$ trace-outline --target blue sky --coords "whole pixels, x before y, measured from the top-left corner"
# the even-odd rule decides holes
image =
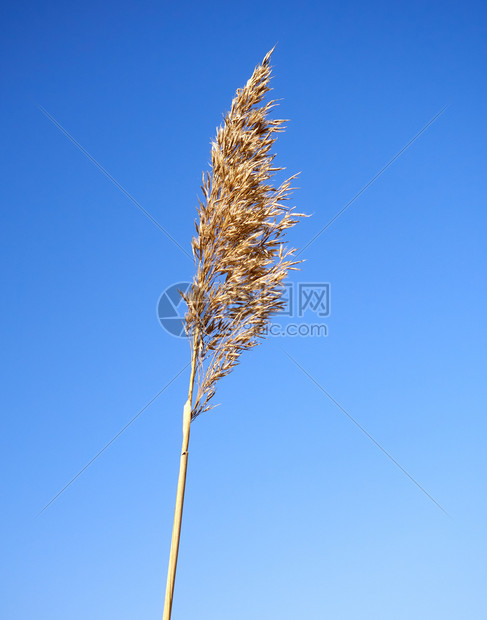
[[[37,519],[36,515],[188,362],[188,343],[167,334],[157,320],[156,305],[166,287],[192,278],[193,264],[41,111],[40,105],[188,251],[202,171],[208,168],[210,141],[236,90],[275,42],[273,94],[282,100],[278,114],[291,120],[277,144],[278,161],[290,173],[301,171],[294,204],[311,216],[291,232],[292,244],[302,248],[445,106],[449,107],[302,253],[306,261],[292,283],[330,283],[331,316],[318,318],[311,309],[298,321],[325,323],[328,337],[273,337],[244,357],[240,366],[218,387],[217,408],[193,424],[187,490],[173,620],[332,618],[336,620],[482,619],[486,617],[486,310],[486,8],[481,2],[249,3],[39,3],[3,5],[2,16],[2,308],[2,553],[2,618],[93,619],[161,618],[179,458],[182,407],[187,393],[188,371],[183,372]],[[449,513],[447,517],[315,383],[319,385]]]

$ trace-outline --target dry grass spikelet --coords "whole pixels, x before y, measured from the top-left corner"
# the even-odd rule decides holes
[[[271,149],[285,121],[269,119],[268,114],[276,105],[275,101],[261,104],[269,90],[271,50],[242,89],[238,90],[212,144],[211,159],[211,174],[203,174],[203,200],[199,201],[196,234],[191,242],[197,270],[192,285],[184,297],[188,305],[186,325],[198,371],[196,395],[191,414],[192,419],[211,408],[210,401],[214,394],[218,380],[228,374],[238,362],[240,354],[258,343],[271,316],[284,307],[282,284],[287,275],[300,261],[293,260],[294,249],[285,249],[284,244],[286,231],[298,222],[302,215],[282,204],[289,199],[294,175],[275,188],[271,179],[280,168],[274,167]]]

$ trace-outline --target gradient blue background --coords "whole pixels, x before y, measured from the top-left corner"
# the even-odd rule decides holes
[[[168,336],[156,321],[156,302],[167,285],[192,277],[193,265],[38,109],[42,105],[189,251],[201,174],[209,162],[210,141],[235,91],[276,41],[274,95],[283,100],[278,114],[292,120],[277,144],[278,160],[291,173],[302,171],[294,203],[312,216],[292,232],[292,241],[301,248],[445,105],[449,108],[306,252],[302,271],[294,281],[331,282],[332,304],[328,338],[272,338],[243,358],[241,366],[221,383],[216,401],[222,405],[193,424],[187,492],[173,620],[324,619],[342,620],[486,619],[486,266],[486,6],[480,2],[302,2],[240,2],[9,3],[2,12],[2,357],[1,498],[2,562],[0,616],[7,619],[156,619],[161,617],[179,457],[181,416],[189,373],[181,375],[42,515],[34,516],[188,361],[188,343]],[[451,515],[447,518],[282,352],[287,350]]]

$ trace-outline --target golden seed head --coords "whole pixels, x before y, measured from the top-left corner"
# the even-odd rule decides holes
[[[199,202],[195,236],[192,243],[196,272],[192,285],[184,297],[188,305],[186,328],[198,364],[198,383],[192,418],[211,408],[210,401],[215,392],[217,381],[229,373],[237,363],[241,352],[258,344],[270,317],[283,307],[282,284],[289,270],[301,261],[291,260],[295,249],[284,249],[285,234],[302,216],[283,204],[290,197],[293,175],[276,188],[271,179],[280,168],[273,167],[271,149],[285,121],[268,119],[268,113],[276,104],[275,100],[259,106],[269,90],[271,50],[242,89],[238,89],[222,126],[218,128],[211,152],[212,173],[203,174],[203,200]]]

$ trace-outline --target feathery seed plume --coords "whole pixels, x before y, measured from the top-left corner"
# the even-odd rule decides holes
[[[279,132],[283,130],[284,120],[270,120],[267,115],[276,104],[274,100],[258,108],[269,89],[271,49],[243,89],[239,89],[212,145],[212,175],[204,174],[202,188],[204,199],[198,206],[199,219],[192,245],[197,269],[192,286],[184,297],[189,309],[186,318],[186,328],[191,341],[199,373],[198,388],[192,410],[192,419],[210,408],[209,402],[214,395],[217,381],[229,373],[237,363],[241,352],[256,345],[272,315],[283,308],[282,284],[287,274],[298,262],[291,259],[294,249],[286,250],[283,245],[285,232],[297,222],[300,215],[283,205],[290,193],[293,176],[276,188],[271,181],[274,173],[282,169],[273,166],[274,155],[270,151]]]

